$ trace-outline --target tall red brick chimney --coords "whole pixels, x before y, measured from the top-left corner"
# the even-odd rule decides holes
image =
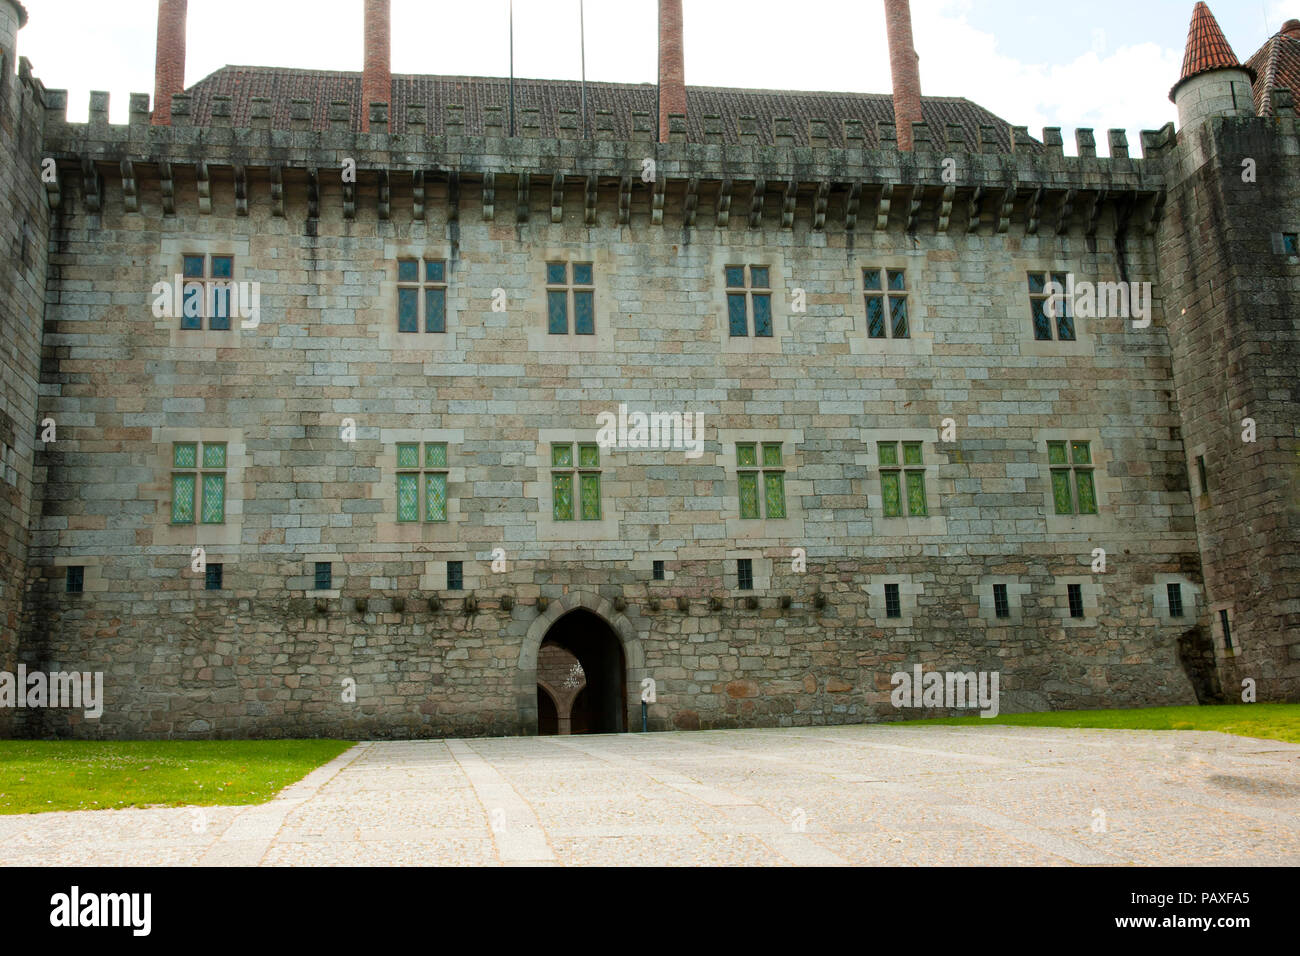
[[[687,114],[687,101],[684,74],[683,21],[681,0],[659,0],[659,56],[658,79],[659,113],[659,141],[665,143],[668,139],[670,114]]]
[[[157,19],[156,60],[154,102],[152,125],[171,125],[172,96],[184,90],[186,39],[187,0],[159,0]]]
[[[912,123],[922,121],[921,97],[918,58],[914,48],[909,0],[885,0],[887,37],[890,57],[897,140],[899,149],[909,151],[913,149],[913,136]]]
[[[391,13],[389,0],[364,0],[364,62],[362,83],[361,128],[364,132],[369,130],[370,103],[377,102],[392,103],[391,56]]]

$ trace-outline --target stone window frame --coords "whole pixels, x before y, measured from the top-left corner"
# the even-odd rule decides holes
[[[848,279],[855,298],[850,314],[852,318],[852,330],[849,334],[850,353],[855,355],[928,356],[933,355],[933,333],[928,330],[923,287],[926,261],[923,257],[884,254],[859,256],[855,261]],[[864,272],[873,269],[887,273],[891,271],[904,273],[907,286],[908,310],[908,337],[899,339],[891,337],[873,339],[869,335],[869,319],[866,302],[867,295],[875,294],[865,288]],[[888,297],[889,293],[887,289],[879,293]]]
[[[627,492],[626,484],[616,481],[617,467],[621,462],[621,453],[615,448],[601,448],[601,518],[597,520],[554,520],[551,447],[555,445],[572,444],[599,445],[597,438],[598,428],[593,424],[590,428],[555,428],[538,430],[533,452],[525,457],[524,469],[536,477],[524,482],[524,497],[532,499],[538,505],[533,517],[538,542],[620,541],[621,503]]]
[[[742,596],[757,595],[771,590],[772,584],[774,561],[760,549],[752,548],[727,548],[724,552],[724,577],[725,589],[732,594]],[[738,561],[747,560],[751,561],[752,577],[752,589],[741,589],[739,585]]]
[[[940,478],[939,447],[943,444],[936,429],[902,428],[883,429],[862,428],[858,434],[867,451],[855,457],[855,463],[868,467],[865,479],[868,516],[874,533],[884,537],[898,538],[944,536],[947,532],[947,517],[944,511],[942,489],[947,483]],[[928,515],[924,517],[901,516],[885,517],[883,511],[883,484],[880,476],[879,445],[892,442],[901,443],[921,443],[922,459],[934,462],[923,466],[925,473],[924,483]]]
[[[295,554],[295,560],[301,561],[301,574],[287,578],[286,589],[295,592],[302,592],[305,596],[313,598],[340,598],[346,573],[339,570],[347,568],[340,554],[333,551]],[[317,563],[331,563],[331,590],[315,590],[315,567]]]
[[[248,281],[246,277],[251,271],[251,244],[248,238],[214,238],[207,234],[176,233],[162,238],[155,268],[164,275],[161,280],[173,285],[179,276],[184,284],[184,257],[190,255],[203,255],[208,262],[212,256],[232,256],[232,276],[228,281],[233,284]],[[244,329],[238,315],[233,315],[228,330],[212,330],[205,325],[202,329],[182,329],[180,316],[158,318],[154,324],[155,331],[167,331],[169,348],[212,349],[214,360],[216,350],[241,346],[244,336],[257,336],[261,327]]]
[[[1033,307],[1030,295],[1028,277],[1029,273],[1079,275],[1072,262],[1067,263],[1055,258],[1019,256],[1013,258],[1008,268],[1010,275],[1016,279],[1016,292],[1007,308],[1008,318],[1013,335],[1011,341],[1017,342],[1020,356],[1044,357],[1095,356],[1096,343],[1092,325],[1093,319],[1072,315],[1075,334],[1075,340],[1038,340],[1034,338],[1032,324]],[[1089,281],[1111,281],[1098,277],[1089,277]]]
[[[374,527],[375,541],[380,544],[450,544],[460,540],[462,525],[469,519],[463,508],[463,499],[471,487],[467,481],[464,455],[465,429],[459,428],[381,428],[378,433],[382,449],[376,463],[381,471],[379,480],[370,484],[369,499],[383,501],[382,510],[377,514]],[[427,444],[446,444],[448,466],[440,471],[447,473],[447,520],[430,522],[424,520],[423,484],[416,490],[420,497],[421,521],[398,521],[397,516],[397,475],[401,470],[398,465],[398,445],[419,443],[421,465]]]
[[[1189,493],[1193,506],[1194,513],[1198,514],[1212,506],[1212,497],[1208,484],[1209,475],[1208,448],[1205,442],[1186,449],[1189,479]]]
[[[47,591],[51,589],[61,597],[83,600],[90,594],[102,594],[110,591],[110,580],[104,573],[105,566],[115,561],[111,558],[98,555],[68,554],[52,558],[51,563],[42,570],[42,576],[45,580]],[[80,592],[66,592],[67,567],[83,567],[82,588]]]
[[[991,627],[1017,627],[1024,624],[1023,598],[1033,592],[1032,584],[1023,581],[1020,575],[983,575],[978,579],[976,596],[979,609],[979,616]],[[993,585],[1002,585],[1006,586],[1009,616],[1005,618],[996,617]]]
[[[152,431],[154,471],[160,477],[155,483],[141,487],[141,498],[154,500],[156,505],[153,541],[154,546],[203,547],[208,555],[222,554],[224,564],[236,560],[242,542],[245,469],[253,463],[240,429],[200,426],[193,428],[153,427]],[[171,524],[173,448],[176,443],[224,443],[226,447],[225,519],[223,524],[205,524],[198,520],[189,524]]]
[[[1123,499],[1122,481],[1109,475],[1109,467],[1112,461],[1110,450],[1098,428],[1036,429],[1033,438],[1033,455],[1039,467],[1039,480],[1042,488],[1041,507],[1048,534],[1097,533],[1112,530],[1114,526],[1115,502]],[[1073,440],[1088,441],[1092,460],[1094,490],[1099,513],[1083,515],[1056,515],[1049,458],[1048,442],[1069,442]],[[1028,489],[1033,479],[1026,479]]]
[[[1054,612],[1058,624],[1065,627],[1084,628],[1097,627],[1101,611],[1100,602],[1104,594],[1104,585],[1097,579],[1100,575],[1055,575],[1050,592],[1055,602]],[[1079,585],[1084,614],[1082,618],[1071,617],[1067,587],[1071,584]]]
[[[1095,490],[1095,467],[1091,442],[1083,439],[1065,440],[1049,440],[1047,446],[1049,461],[1049,479],[1052,483],[1053,515],[1060,517],[1088,517],[1101,514]],[[1071,511],[1061,512],[1057,506],[1055,490],[1055,478],[1063,472],[1066,476],[1070,498]],[[1080,475],[1087,475],[1087,486],[1091,488],[1094,510],[1085,511],[1082,506]],[[1050,461],[1053,446],[1064,448],[1065,462]],[[1085,446],[1088,461],[1081,462],[1076,460],[1077,446]]]
[[[898,339],[905,340],[911,337],[911,314],[910,287],[906,267],[894,268],[877,266],[873,264],[861,268],[864,310],[867,320],[864,330],[870,340],[877,341]],[[883,335],[875,336],[871,335],[870,305],[871,301],[880,301],[882,311]],[[899,336],[894,333],[893,307],[895,300],[903,301],[905,330],[906,334]],[[873,273],[880,284],[874,289],[867,286],[867,273]],[[896,289],[890,284],[894,275],[902,275],[903,289]]]
[[[525,297],[518,304],[511,298],[509,308],[512,313],[518,309],[522,314],[527,348],[530,352],[550,354],[548,361],[586,362],[585,353],[615,351],[618,314],[611,279],[618,274],[618,260],[615,252],[607,246],[591,242],[537,243],[523,264]],[[593,271],[594,334],[577,334],[572,331],[572,321],[568,335],[550,334],[549,329],[547,265],[565,262],[571,279],[573,263],[590,264]]]
[[[733,542],[749,542],[804,541],[805,516],[802,509],[801,498],[811,493],[812,481],[799,478],[803,460],[802,446],[804,438],[802,429],[757,428],[741,429],[720,427],[717,434],[718,448],[713,463],[723,471],[724,485],[721,507],[724,515],[722,537]],[[785,483],[786,518],[740,518],[739,488],[736,444],[760,443],[781,444]]]
[[[232,324],[241,321],[239,314],[232,314],[229,288],[234,282],[235,257],[231,254],[202,252],[196,250],[182,254],[182,315],[178,317],[182,330],[188,332],[204,331],[225,332],[230,331]],[[190,318],[185,313],[189,287],[197,285],[201,289],[200,308],[197,328],[189,328],[183,323]],[[225,328],[213,327],[212,322],[216,317],[216,294],[224,283],[226,287],[226,314],[223,318],[226,324]],[[217,259],[230,260],[230,276],[214,276],[214,266]],[[202,260],[201,272],[196,275],[187,274],[188,260],[196,258]]]
[[[741,264],[730,263],[723,268],[728,310],[728,336],[740,338],[771,338],[775,336],[775,327],[771,324],[772,308],[771,270],[768,266],[756,263]],[[737,297],[743,297],[746,327],[744,336],[737,336],[731,326],[730,306],[732,300]],[[754,304],[756,299],[765,299],[768,304],[769,335],[758,335]],[[736,269],[742,270],[742,285],[735,285],[730,281],[730,272]],[[753,274],[755,269],[763,270],[768,281],[762,285],[756,285]]]
[[[171,512],[170,523],[175,527],[195,524],[222,525],[226,520],[226,503],[228,479],[228,449],[225,441],[178,441],[172,443],[171,496]],[[194,480],[191,503],[192,509],[192,520],[185,522],[176,522],[175,517],[176,496],[175,492],[176,478],[181,475],[191,476]],[[209,476],[221,477],[221,496],[222,516],[221,521],[206,521],[203,515],[207,504],[207,493],[205,479]],[[175,464],[175,454],[177,446],[193,445],[195,450],[195,462],[193,466],[180,466]],[[207,450],[213,447],[223,448],[222,467],[207,464]]]
[[[486,571],[473,552],[468,550],[462,545],[453,545],[424,560],[424,569],[419,578],[419,589],[423,592],[451,598],[464,597],[484,586],[492,573],[488,562]],[[448,589],[448,562],[461,561],[462,569],[462,586],[460,590],[454,591]]]
[[[403,336],[448,335],[449,315],[448,303],[450,288],[450,261],[445,257],[422,255],[418,256],[397,256],[395,263],[397,274],[396,284],[397,294],[397,333]],[[416,291],[416,329],[409,331],[400,329],[400,305],[401,293],[404,289]],[[440,331],[428,329],[427,294],[430,290],[443,292],[443,327]],[[401,263],[416,262],[417,278],[413,281],[401,279]],[[433,263],[442,265],[442,278],[438,280],[428,279],[428,266]]]
[[[453,257],[450,243],[433,240],[385,241],[382,251],[383,274],[379,284],[378,294],[372,303],[370,327],[378,342],[379,349],[393,353],[413,353],[417,356],[435,352],[440,356],[460,349],[462,331],[460,318],[465,310],[460,283],[456,281],[460,260]],[[398,289],[411,284],[398,282],[398,263],[402,260],[416,260],[420,265],[420,277],[424,275],[425,263],[429,261],[445,262],[444,275],[445,332],[424,332],[424,295],[418,296],[419,332],[398,332]],[[394,355],[393,362],[408,361],[404,356]]]
[[[628,565],[628,569],[648,576],[645,579],[647,585],[662,587],[674,581],[676,573],[673,566],[680,558],[676,551],[668,550],[642,549],[638,548]],[[664,579],[657,579],[653,578],[653,564],[656,560],[664,562]]]
[[[878,479],[881,487],[881,518],[925,518],[930,516],[929,497],[926,491],[926,468],[923,441],[900,440],[877,442],[876,446]],[[898,474],[898,485],[900,513],[891,515],[884,512],[885,503],[883,494],[886,474]],[[922,513],[913,513],[910,497],[909,474],[921,474]],[[908,449],[920,447],[920,462],[907,461]],[[883,459],[882,448],[891,448],[894,461],[886,463]]]
[[[1203,612],[1203,588],[1185,575],[1173,573],[1162,573],[1154,575],[1154,582],[1147,592],[1149,603],[1157,620],[1173,625],[1193,626]],[[1171,616],[1168,601],[1167,584],[1179,584],[1182,590],[1183,616],[1175,618]]]
[[[901,574],[869,575],[868,581],[864,588],[868,596],[868,612],[875,627],[912,628],[918,607],[918,598],[925,593],[925,585],[914,580],[913,575]],[[900,608],[900,617],[892,618],[887,616],[886,584],[898,585]]]
[[[708,265],[712,278],[712,299],[716,322],[716,346],[722,354],[782,354],[791,333],[789,302],[790,291],[785,278],[786,268],[784,254],[759,245],[757,239],[753,245],[738,244],[713,247]],[[742,263],[749,269],[755,266],[768,269],[772,330],[772,336],[731,336],[730,329],[726,269]],[[752,321],[747,300],[747,317]]]

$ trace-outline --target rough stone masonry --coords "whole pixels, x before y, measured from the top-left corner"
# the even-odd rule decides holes
[[[658,130],[655,88],[591,83],[585,118],[575,84],[520,81],[513,137],[505,82],[391,76],[388,101],[364,102],[360,75],[265,70],[255,85],[229,67],[183,92],[161,63],[158,108],[134,94],[128,125],[108,123],[108,94],[93,94],[87,123],[67,122],[66,99],[13,59],[22,6],[0,0],[0,202],[4,464],[0,514],[0,669],[103,671],[105,708],[97,721],[66,711],[0,712],[0,733],[97,737],[270,736],[410,737],[537,732],[539,650],[569,622],[590,620],[612,649],[587,678],[616,692],[620,727],[638,728],[643,682],[654,681],[650,729],[843,724],[902,716],[890,703],[891,673],[913,669],[999,673],[1002,711],[1177,704],[1237,697],[1248,679],[1262,701],[1300,698],[1296,257],[1285,237],[1300,230],[1300,142],[1289,92],[1269,89],[1263,116],[1232,85],[1254,79],[1240,64],[1195,61],[1178,92],[1181,125],[1143,134],[1141,159],[1115,130],[1102,157],[1088,129],[1066,157],[1059,128],[1034,138],[966,101],[919,97],[922,119],[900,136],[891,98],[715,91],[684,86],[678,34],[666,59],[682,94]],[[611,447],[571,465],[575,499],[598,474],[599,508],[559,519],[556,447],[581,450],[617,408],[703,414],[706,451]],[[1152,323],[1074,315],[1072,334],[1035,338],[1036,279],[1068,274],[1087,281],[1151,283]],[[254,324],[154,315],[151,289],[200,264],[197,280],[258,284],[261,308]],[[213,496],[204,474],[221,475],[221,514],[176,521],[179,473]],[[184,56],[184,3],[162,2],[159,58]],[[367,51],[387,50],[387,5],[366,3]],[[784,491],[743,519],[745,474]],[[417,521],[401,521],[407,474],[417,474]],[[424,500],[429,475],[445,475],[445,506]],[[767,297],[771,335],[759,335],[754,302]],[[1090,474],[1095,514],[1082,501],[1077,471]],[[681,8],[670,1],[664,23],[681,32]],[[1242,418],[1256,421],[1256,442],[1242,441]]]

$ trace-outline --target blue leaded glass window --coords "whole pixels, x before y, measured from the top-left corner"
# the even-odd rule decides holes
[[[546,265],[547,295],[547,328],[549,334],[566,335],[572,330],[574,335],[595,335],[596,323],[594,292],[594,268],[592,263],[553,263]]]
[[[908,298],[909,294],[905,270],[884,269],[872,267],[863,270],[863,279],[868,337],[874,339],[905,339],[910,337]]]
[[[748,337],[751,333],[756,337],[772,337],[773,331],[770,285],[770,269],[766,266],[724,266],[728,314],[728,328],[730,337]]]
[[[447,272],[446,261],[441,259],[399,259],[397,264],[398,278],[397,300],[398,314],[398,331],[402,333],[418,333],[422,327],[428,333],[446,333],[447,284],[446,279]]]

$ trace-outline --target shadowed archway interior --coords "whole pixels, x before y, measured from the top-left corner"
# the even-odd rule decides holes
[[[539,706],[539,733],[619,733],[627,730],[626,663],[621,642],[611,627],[597,614],[579,607],[558,619],[547,632],[539,654],[538,700]],[[551,717],[566,701],[569,710]]]

